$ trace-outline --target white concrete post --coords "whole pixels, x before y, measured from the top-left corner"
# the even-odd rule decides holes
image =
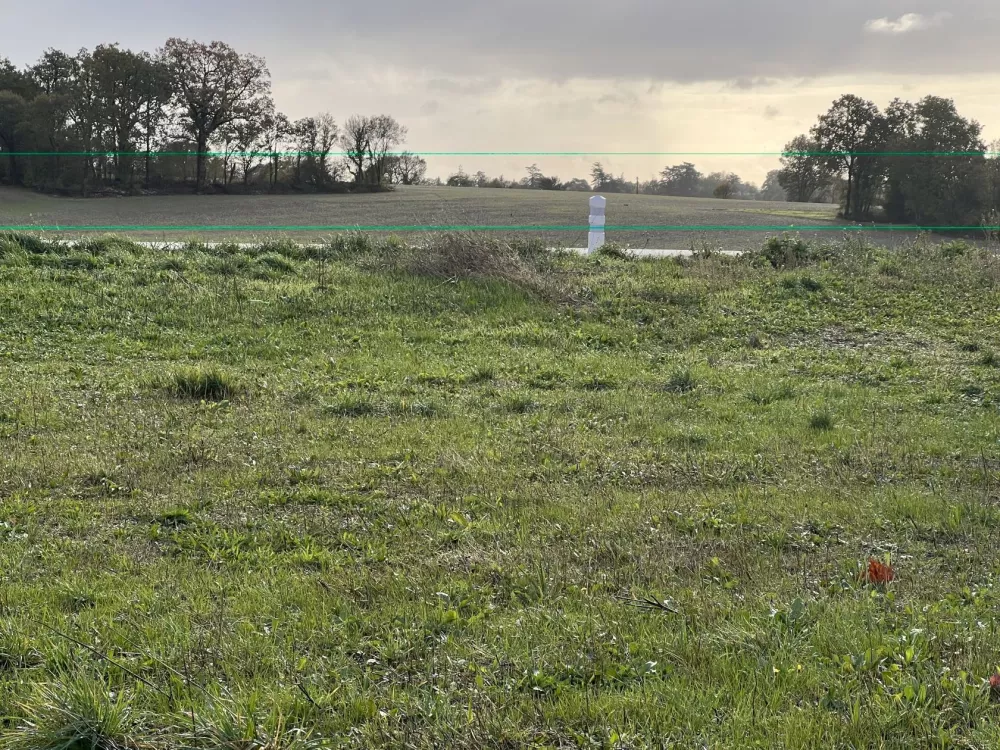
[[[593,253],[605,243],[605,217],[606,199],[602,196],[592,196],[589,200],[590,211],[589,222],[588,253]]]

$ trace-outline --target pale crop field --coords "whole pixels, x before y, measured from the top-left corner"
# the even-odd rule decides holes
[[[524,228],[513,234],[542,238],[551,245],[586,247],[587,231],[546,231],[532,228],[543,226],[587,226],[589,193],[499,189],[404,187],[389,193],[350,195],[186,195],[116,198],[57,198],[14,189],[0,189],[0,225],[33,227],[60,226],[94,226],[139,239],[261,239],[286,237],[301,240],[315,240],[330,236],[331,230],[263,230],[254,227],[342,226],[362,228],[404,226],[516,226]],[[807,204],[608,194],[608,225],[623,226],[683,226],[673,231],[610,230],[607,241],[643,248],[741,250],[760,246],[765,236],[781,234],[787,226],[811,227],[800,232],[806,238],[834,241],[843,238],[842,223],[835,218],[836,207],[829,204]],[[861,232],[866,239],[890,245],[914,239],[914,232],[907,230]],[[162,227],[228,227],[220,231],[168,229]],[[698,229],[707,226],[746,227],[726,230]],[[396,230],[400,236],[412,237],[420,233]],[[78,230],[53,234],[80,236]]]

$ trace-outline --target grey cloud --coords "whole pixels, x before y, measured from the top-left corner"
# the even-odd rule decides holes
[[[623,105],[631,107],[635,107],[639,105],[639,100],[637,96],[630,92],[616,92],[602,95],[597,99],[598,104],[610,104]]]
[[[379,47],[388,56],[420,61],[421,66],[473,74],[498,71],[509,77],[544,77],[625,78],[678,81],[731,80],[741,87],[763,79],[865,73],[935,74],[995,70],[998,65],[991,51],[1000,32],[1000,12],[992,0],[948,0],[954,22],[940,24],[914,44],[906,33],[864,33],[866,22],[883,19],[888,28],[906,29],[941,22],[941,0],[910,0],[901,17],[898,0],[880,0],[821,3],[798,0],[702,0],[693,3],[674,0],[506,0],[502,3],[480,3],[469,0],[430,0],[420,4],[407,0],[384,0],[380,3],[352,4],[342,10],[341,25],[363,35],[366,28],[386,42]]]
[[[809,0],[423,0],[384,0],[362,3],[321,0],[212,0],[176,0],[168,4],[151,0],[101,0],[100,15],[74,0],[48,0],[42,3],[13,4],[5,12],[5,24],[20,31],[5,43],[5,52],[21,63],[33,60],[49,45],[71,50],[110,41],[153,50],[170,35],[228,41],[240,50],[264,55],[273,65],[294,57],[297,68],[313,69],[319,61],[336,62],[343,74],[361,76],[373,69],[394,68],[435,82],[437,96],[479,95],[502,80],[531,77],[555,82],[578,78],[684,82],[733,81],[737,87],[763,80],[841,75],[989,73],[1000,66],[993,52],[1000,30],[1000,2],[988,0],[874,0],[822,3]],[[135,14],[141,14],[144,23],[136,27]],[[942,7],[952,15],[946,23]]]
[[[324,82],[331,81],[333,77],[331,71],[327,69],[302,69],[300,70],[293,70],[284,74],[291,80],[296,80],[308,82]]]
[[[779,109],[770,105],[765,107],[763,115],[766,119],[773,119],[777,117],[781,114]]]
[[[748,90],[773,86],[778,82],[773,79],[758,77],[753,78],[747,77],[739,77],[726,83],[726,87],[741,90]]]
[[[424,103],[420,108],[420,114],[429,116],[437,113],[440,107],[439,102],[435,100],[431,100]]]
[[[498,78],[473,78],[469,79],[459,78],[438,78],[430,79],[426,85],[428,90],[444,94],[461,96],[470,95],[481,95],[497,89],[502,84]]]

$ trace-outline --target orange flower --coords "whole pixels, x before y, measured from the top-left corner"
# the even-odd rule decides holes
[[[1000,673],[996,672],[990,676],[989,681],[988,680],[991,693],[996,697],[1000,692]]]
[[[866,582],[874,584],[884,584],[895,580],[895,572],[892,567],[873,558],[869,558],[867,569],[862,577]]]

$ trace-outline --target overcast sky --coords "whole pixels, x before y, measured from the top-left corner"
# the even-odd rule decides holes
[[[106,42],[153,51],[171,36],[222,41],[268,59],[277,106],[294,118],[329,110],[339,121],[354,112],[392,114],[410,129],[407,146],[415,151],[778,151],[842,93],[858,93],[885,105],[894,95],[915,100],[928,93],[955,98],[961,113],[982,122],[987,139],[1000,138],[1000,4],[994,0],[675,0],[368,0],[176,0],[155,2],[132,0],[0,0],[5,33],[1,53],[20,65],[33,62],[47,46],[72,51]],[[585,176],[592,157],[429,157],[430,173],[445,176],[460,164],[467,170],[520,178],[531,161],[559,177]],[[758,183],[778,157],[602,157],[610,170],[646,180],[666,165],[690,159],[704,171],[728,168]]]

